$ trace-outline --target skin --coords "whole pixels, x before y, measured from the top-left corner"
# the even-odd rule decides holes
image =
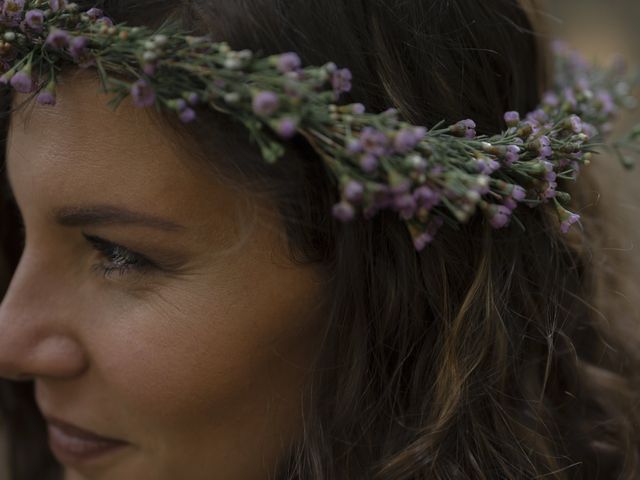
[[[26,227],[26,247],[0,309],[0,377],[35,381],[36,401],[44,414],[51,415],[101,435],[131,442],[128,448],[77,469],[65,468],[65,479],[266,479],[286,447],[302,433],[301,393],[315,358],[323,313],[320,307],[321,279],[317,271],[288,261],[283,226],[278,222],[275,207],[262,200],[258,207],[247,192],[226,187],[211,173],[192,167],[172,141],[172,135],[126,99],[115,113],[105,105],[110,97],[99,92],[99,82],[90,72],[77,71],[58,90],[57,106],[32,105],[12,116],[7,148],[7,173]],[[58,223],[55,210],[110,205],[180,223],[184,228],[169,231],[138,223],[106,222],[99,224]],[[155,262],[160,268],[102,273],[95,268],[119,264],[113,255],[98,251],[82,234],[114,242]],[[17,94],[14,106],[28,97]],[[248,230],[253,213],[258,220]]]

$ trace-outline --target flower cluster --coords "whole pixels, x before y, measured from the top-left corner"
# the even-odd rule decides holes
[[[321,66],[304,66],[295,51],[257,58],[250,50],[233,51],[226,42],[213,42],[208,36],[193,37],[169,22],[153,32],[145,27],[116,24],[97,7],[82,12],[77,4],[62,0],[0,0],[0,83],[23,93],[36,92],[38,103],[54,106],[59,65],[66,63],[97,69],[105,91],[115,94],[110,103],[115,108],[127,96],[140,108],[164,108],[174,112],[185,123],[196,121],[198,108],[213,108],[244,124],[267,162],[274,162],[284,154],[283,142],[302,134],[336,176],[339,197],[332,214],[341,221],[350,221],[360,214],[369,219],[382,209],[394,211],[406,223],[417,251],[425,248],[445,222],[452,226],[467,222],[479,209],[493,228],[508,226],[520,204],[532,207],[551,202],[557,214],[563,233],[581,217],[565,208],[571,197],[558,189],[560,179],[575,180],[582,166],[588,164],[620,107],[630,106],[633,101],[624,66],[618,61],[609,68],[595,67],[560,43],[555,46],[557,78],[553,89],[545,94],[538,109],[523,115],[514,111],[504,113],[505,131],[493,136],[478,135],[473,119],[464,119],[452,125],[416,126],[403,121],[394,107],[379,113],[368,112],[362,103],[339,105],[340,96],[351,91],[353,78],[350,70],[329,62]],[[613,147],[628,168],[633,165],[621,150],[626,145],[618,142]],[[640,140],[640,129],[624,139],[631,143]]]

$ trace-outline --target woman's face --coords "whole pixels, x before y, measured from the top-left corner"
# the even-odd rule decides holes
[[[224,186],[212,174],[190,166],[186,155],[170,142],[171,134],[125,100],[115,113],[105,105],[110,97],[99,92],[98,78],[80,70],[59,89],[56,107],[36,105],[13,115],[7,145],[7,174],[27,229],[25,249],[0,308],[0,377],[34,379],[37,403],[43,413],[105,437],[127,441],[125,446],[89,460],[64,460],[67,479],[265,479],[287,446],[302,432],[301,392],[319,343],[321,278],[315,270],[288,261],[285,241],[273,207],[265,203],[258,205],[256,225],[248,231],[247,194]],[[17,95],[14,107],[28,96]]]

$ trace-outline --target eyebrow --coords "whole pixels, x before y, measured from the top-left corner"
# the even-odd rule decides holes
[[[163,218],[110,205],[92,205],[78,207],[74,206],[54,209],[52,213],[55,220],[60,226],[70,227],[89,226],[119,224],[122,225],[139,225],[171,232],[186,230],[185,226]]]
[[[60,226],[71,227],[92,226],[113,224],[128,225],[139,225],[169,232],[184,231],[187,227],[167,219],[110,205],[92,205],[90,206],[70,206],[53,209],[52,216]],[[14,193],[8,174],[8,170],[5,165],[0,165],[2,180],[9,201],[17,204]]]

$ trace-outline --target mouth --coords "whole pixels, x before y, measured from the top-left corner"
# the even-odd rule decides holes
[[[101,458],[114,453],[130,445],[127,441],[105,437],[50,416],[44,416],[47,422],[49,445],[55,457],[63,464],[70,467],[80,467],[94,462]]]

